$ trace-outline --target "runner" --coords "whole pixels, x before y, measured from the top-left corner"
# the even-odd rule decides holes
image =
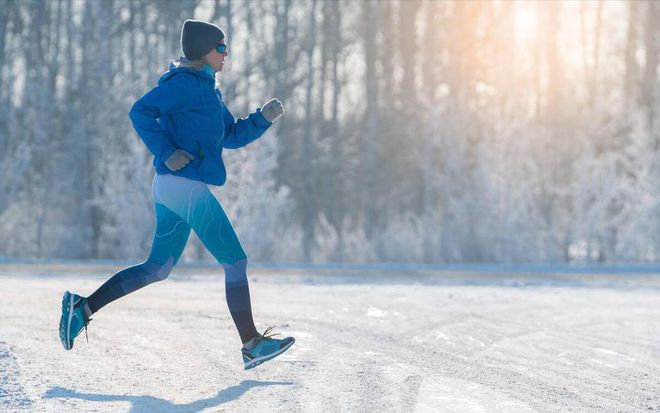
[[[236,120],[223,102],[221,93],[215,86],[215,73],[222,71],[228,51],[224,32],[215,24],[187,19],[182,26],[181,45],[184,56],[172,63],[154,88],[136,102],[129,114],[135,130],[154,156],[155,175],[152,184],[152,193],[156,218],[156,227],[150,254],[145,262],[120,270],[92,294],[85,297],[66,291],[63,298],[59,332],[64,349],[71,350],[76,337],[87,327],[92,315],[109,303],[149,284],[166,279],[181,256],[192,228],[204,245],[224,268],[227,305],[243,344],[242,353],[245,370],[254,367],[283,353],[296,341],[293,337],[274,339],[271,326],[262,334],[258,333],[253,320],[247,275],[247,256],[222,206],[207,185],[223,185],[227,177],[221,155],[223,148],[240,148],[259,138],[284,111],[282,103],[275,97],[245,118]]]

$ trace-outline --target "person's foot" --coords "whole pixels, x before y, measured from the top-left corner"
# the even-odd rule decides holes
[[[245,370],[255,367],[283,353],[294,344],[295,340],[293,337],[286,337],[282,339],[275,339],[271,337],[277,334],[269,334],[273,327],[268,327],[263,334],[258,334],[250,348],[242,348],[242,352]]]
[[[87,325],[91,319],[85,313],[84,307],[87,299],[81,296],[65,291],[62,301],[62,312],[59,324],[59,334],[61,342],[66,350],[72,349],[74,340]]]

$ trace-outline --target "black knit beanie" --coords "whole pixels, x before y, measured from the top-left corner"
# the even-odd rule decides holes
[[[188,19],[184,22],[181,33],[181,46],[185,57],[191,60],[199,60],[220,43],[225,36],[224,32],[217,26],[213,24],[201,21]]]

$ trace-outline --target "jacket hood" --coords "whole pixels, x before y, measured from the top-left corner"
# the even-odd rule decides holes
[[[160,85],[164,82],[168,80],[177,74],[182,73],[190,73],[198,77],[205,77],[215,82],[215,80],[203,70],[196,70],[192,68],[186,67],[176,67],[173,62],[169,64],[169,70],[163,73],[158,81],[158,85]],[[179,60],[182,62],[189,62],[188,58],[182,57]]]

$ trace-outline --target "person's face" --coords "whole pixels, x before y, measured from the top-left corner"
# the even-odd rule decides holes
[[[213,68],[217,72],[221,71],[224,65],[226,56],[229,54],[228,49],[221,53],[217,51],[217,48],[214,48],[202,58],[203,62],[207,64]],[[219,45],[225,45],[225,39],[220,41]]]

